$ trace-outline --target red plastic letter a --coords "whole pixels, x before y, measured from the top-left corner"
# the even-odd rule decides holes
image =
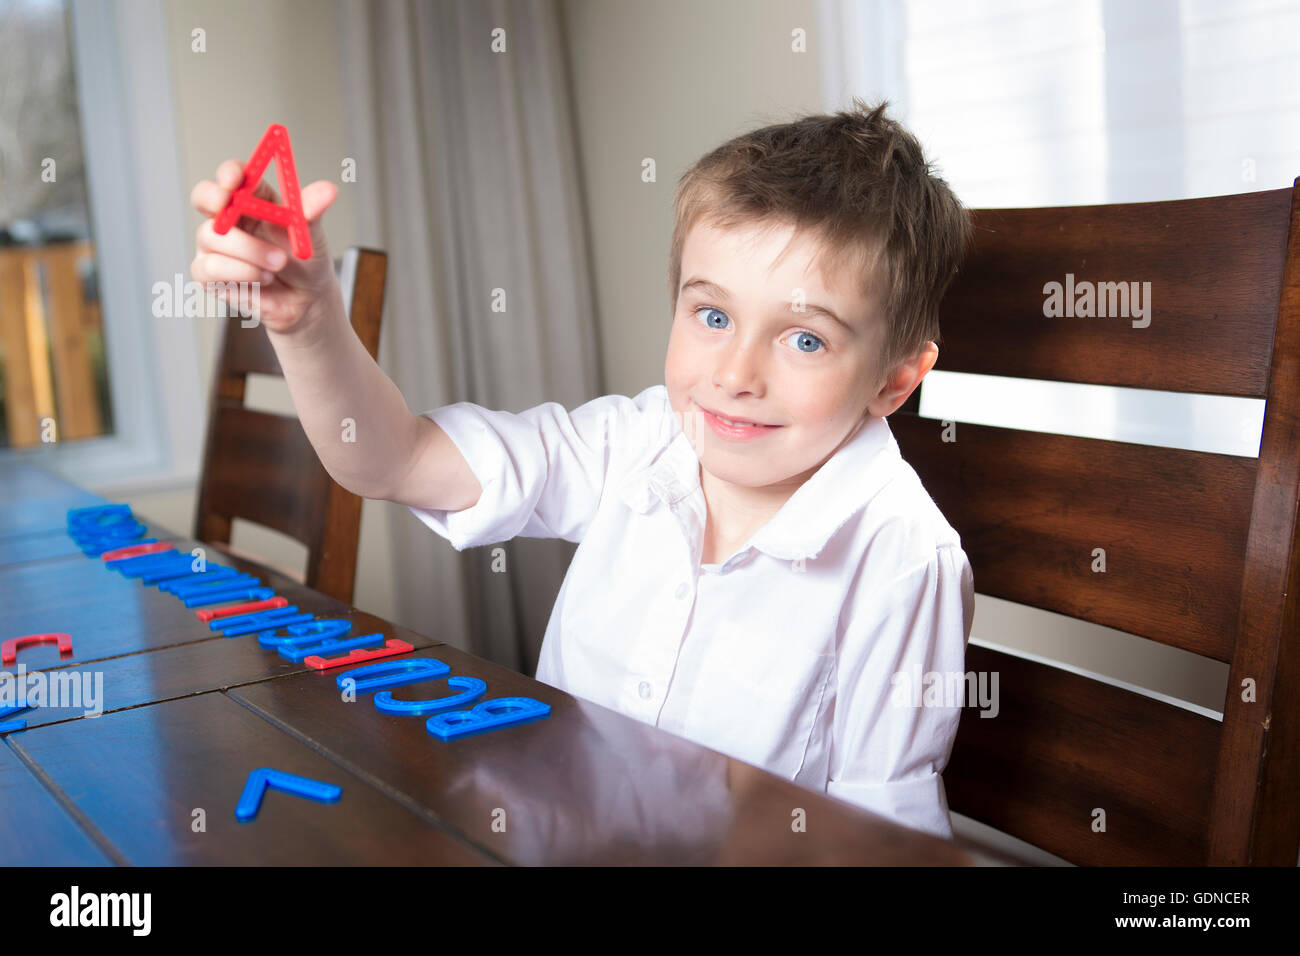
[[[244,215],[281,225],[288,230],[293,252],[299,260],[312,257],[312,247],[308,225],[303,214],[300,191],[287,130],[282,124],[270,124],[245,167],[242,185],[232,194],[230,202],[215,218],[213,227],[216,234],[223,235]],[[278,205],[254,196],[254,192],[272,158],[276,160],[279,173],[280,191],[284,205]]]

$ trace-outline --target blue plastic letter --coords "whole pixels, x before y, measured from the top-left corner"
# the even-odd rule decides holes
[[[534,699],[525,697],[506,697],[483,702],[471,709],[432,715],[426,723],[426,731],[442,740],[447,741],[545,718],[550,712],[550,706]]]
[[[210,630],[221,630],[226,637],[234,637],[271,628],[280,627],[311,620],[311,613],[299,612],[297,606],[290,605],[285,607],[269,609],[223,619],[219,618],[210,622]],[[233,598],[219,598],[219,594],[208,597],[186,600],[185,607],[201,606],[202,602],[215,603]],[[201,602],[196,604],[190,601]]]
[[[410,716],[430,714],[453,710],[473,702],[485,693],[487,686],[481,679],[465,676],[454,676],[447,681],[449,686],[463,692],[434,699],[408,701],[395,699],[391,691],[382,691],[375,696],[374,701],[376,708],[383,713]]]
[[[264,648],[275,649],[285,646],[296,646],[308,644],[317,644],[326,639],[345,636],[351,631],[351,622],[340,619],[319,619],[263,631],[258,634],[258,644]],[[289,636],[283,637],[276,636],[279,630],[286,630]]]
[[[355,692],[362,693],[439,679],[450,673],[450,668],[444,663],[436,659],[426,658],[379,662],[344,672],[337,677],[336,683],[339,688],[344,688],[347,680],[353,680]]]
[[[282,658],[295,662],[301,662],[310,656],[326,657],[354,649],[381,646],[385,644],[385,637],[381,632],[342,640],[314,638],[311,643],[279,647],[278,652]]]

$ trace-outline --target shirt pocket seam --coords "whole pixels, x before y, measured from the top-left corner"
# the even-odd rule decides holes
[[[831,659],[829,665],[825,666],[822,678],[820,691],[815,709],[804,740],[798,767],[794,776],[796,777],[803,772],[812,736],[823,713],[826,698],[827,690],[831,683],[831,677],[834,672],[836,655],[832,654],[819,655],[819,657]]]

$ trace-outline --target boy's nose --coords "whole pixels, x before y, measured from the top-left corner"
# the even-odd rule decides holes
[[[715,370],[714,385],[723,389],[732,394],[747,392],[762,396],[764,375],[761,361],[756,349],[747,345],[734,345],[727,350]]]

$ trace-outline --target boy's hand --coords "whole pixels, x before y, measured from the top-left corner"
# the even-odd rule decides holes
[[[336,185],[321,179],[301,189],[303,212],[309,226],[313,252],[311,259],[301,260],[292,257],[287,229],[282,226],[245,216],[224,235],[215,234],[213,222],[243,181],[243,163],[232,158],[218,166],[216,181],[205,180],[193,187],[190,203],[206,218],[196,231],[196,255],[190,267],[191,278],[201,283],[259,282],[259,302],[255,314],[272,332],[287,333],[305,325],[304,319],[337,282],[320,217],[339,194]],[[254,196],[278,204],[280,200],[275,190],[263,180],[256,188]],[[220,289],[217,296],[229,301],[233,298]],[[248,312],[249,302],[246,296],[239,304]]]

